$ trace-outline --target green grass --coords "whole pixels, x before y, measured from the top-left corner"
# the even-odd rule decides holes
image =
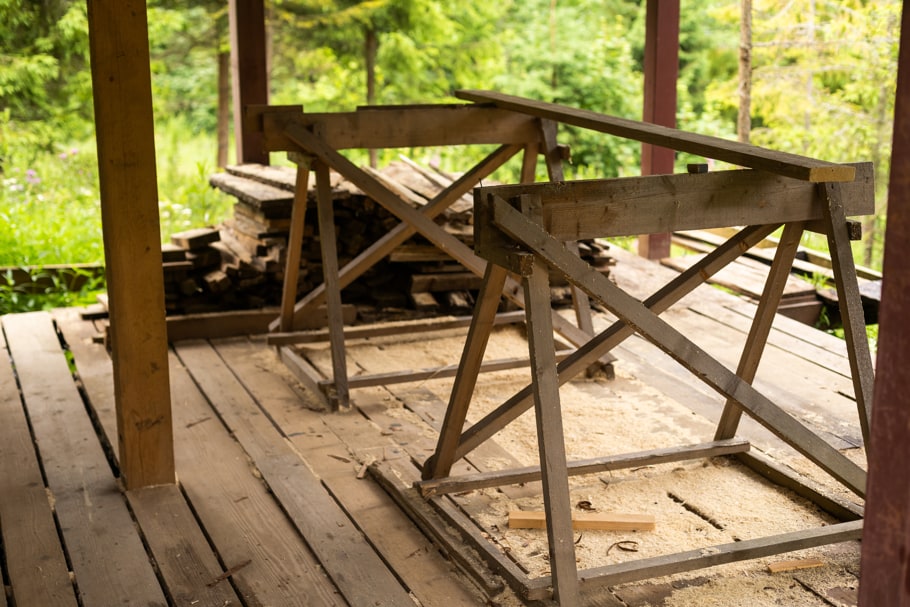
[[[94,140],[60,145],[54,152],[9,148],[0,170],[0,267],[26,267],[32,270],[33,283],[42,277],[42,267],[54,264],[104,264],[104,258],[96,150]],[[191,228],[217,224],[231,214],[232,199],[208,185],[208,176],[217,171],[215,164],[216,144],[212,136],[193,134],[178,119],[158,127],[156,137],[159,213],[162,241],[167,243],[171,234]],[[0,313],[52,308],[67,305],[80,305],[92,299],[94,293],[104,288],[103,280],[71,293],[62,283],[36,289],[34,284],[13,285],[0,274]]]
[[[13,154],[5,164],[0,185],[0,266],[31,267],[53,264],[104,263],[96,153],[94,140],[60,147],[57,152]],[[159,214],[163,241],[168,241],[170,234],[190,228],[216,224],[228,216],[231,209],[231,199],[208,185],[208,176],[215,172],[215,142],[211,137],[189,134],[178,122],[163,126],[157,136]]]

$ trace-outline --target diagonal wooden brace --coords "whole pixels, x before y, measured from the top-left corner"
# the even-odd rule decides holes
[[[730,263],[774,231],[778,226],[774,224],[765,226],[753,226],[745,228],[692,267],[675,278],[647,299],[643,304],[659,315],[704,282],[712,275]],[[453,455],[453,461],[457,461],[489,438],[532,406],[530,385],[528,385],[463,433]],[[557,366],[557,373],[560,385],[578,375],[594,360],[613,349],[635,332],[624,321],[619,320],[595,336]],[[434,467],[435,454],[425,463],[425,478],[438,478],[446,474],[430,474],[426,472]]]

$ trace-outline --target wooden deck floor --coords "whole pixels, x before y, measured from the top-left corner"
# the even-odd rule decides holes
[[[518,603],[508,589],[498,590],[495,580],[468,576],[438,550],[369,475],[358,474],[367,456],[407,466],[430,448],[445,406],[436,394],[407,386],[356,391],[355,413],[328,415],[306,407],[316,401],[292,381],[260,338],[236,338],[179,342],[171,350],[171,378],[179,485],[124,492],[117,480],[112,364],[103,347],[91,341],[97,329],[74,310],[3,316],[0,342],[8,354],[0,360],[0,562],[5,593],[0,593],[0,607],[152,605],[222,606],[367,605],[443,606]],[[777,324],[757,383],[771,396],[788,389],[790,405],[800,418],[841,450],[858,451],[860,441],[843,343],[782,317]],[[672,322],[704,339],[705,348],[733,367],[748,326],[750,304],[705,287],[668,314]],[[691,408],[694,416],[716,417],[722,401],[672,363],[662,361],[643,340],[632,338],[616,351],[621,369]],[[624,606],[709,604],[716,586],[702,578],[700,582],[666,580],[628,585],[585,596],[587,605]],[[766,604],[854,605],[858,561],[851,555],[832,560],[839,584],[791,573],[788,598]],[[647,291],[666,269],[621,255],[616,281],[633,292]],[[753,444],[789,464],[789,455],[771,434],[753,425],[748,428]],[[701,603],[672,602],[675,591],[694,584],[702,594]],[[409,417],[389,415],[390,399],[415,413]]]

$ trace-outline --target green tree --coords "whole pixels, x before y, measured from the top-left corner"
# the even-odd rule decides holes
[[[88,136],[91,125],[91,81],[88,66],[87,20],[85,3],[68,0],[48,0],[41,2],[22,0],[0,0],[0,115],[0,159],[13,153],[11,141],[18,141],[17,151],[30,150],[32,154],[41,150],[50,150],[61,140]]]
[[[890,140],[893,117],[901,3],[897,0],[767,0],[757,4],[754,25],[754,110],[758,127],[753,132],[753,139],[758,144],[840,162],[870,160],[875,164],[877,188],[877,217],[866,222],[862,259],[867,266],[880,264],[886,191],[890,166]]]
[[[430,0],[374,0],[360,1],[276,0],[271,14],[275,42],[272,73],[275,98],[304,104],[315,109],[351,109],[358,105],[427,102],[437,102],[450,96],[453,89],[473,85],[491,70],[499,55],[496,26],[501,6],[476,0],[456,3],[441,3]]]

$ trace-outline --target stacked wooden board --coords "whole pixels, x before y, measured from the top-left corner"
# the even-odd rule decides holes
[[[232,166],[210,178],[211,185],[236,198],[232,216],[219,225],[171,235],[171,243],[163,247],[167,310],[172,315],[259,308],[279,305],[284,277],[291,210],[296,182],[296,170],[291,167],[252,165]],[[342,291],[345,303],[356,304],[363,320],[372,321],[401,317],[417,317],[441,314],[465,314],[471,312],[481,279],[417,234]],[[349,182],[332,173],[333,208],[338,239],[339,264],[343,266],[398,224],[399,220]],[[421,166],[405,158],[372,173],[401,198],[416,208],[425,204],[452,182],[453,176]],[[314,184],[310,181],[308,191],[308,205],[297,290],[301,297],[323,282],[322,263],[316,217]],[[473,244],[473,201],[466,194],[437,219],[447,231],[469,246]],[[613,262],[606,244],[591,241],[581,244],[584,257],[607,274]],[[553,276],[553,301],[558,304],[569,304],[569,289],[562,277]]]

